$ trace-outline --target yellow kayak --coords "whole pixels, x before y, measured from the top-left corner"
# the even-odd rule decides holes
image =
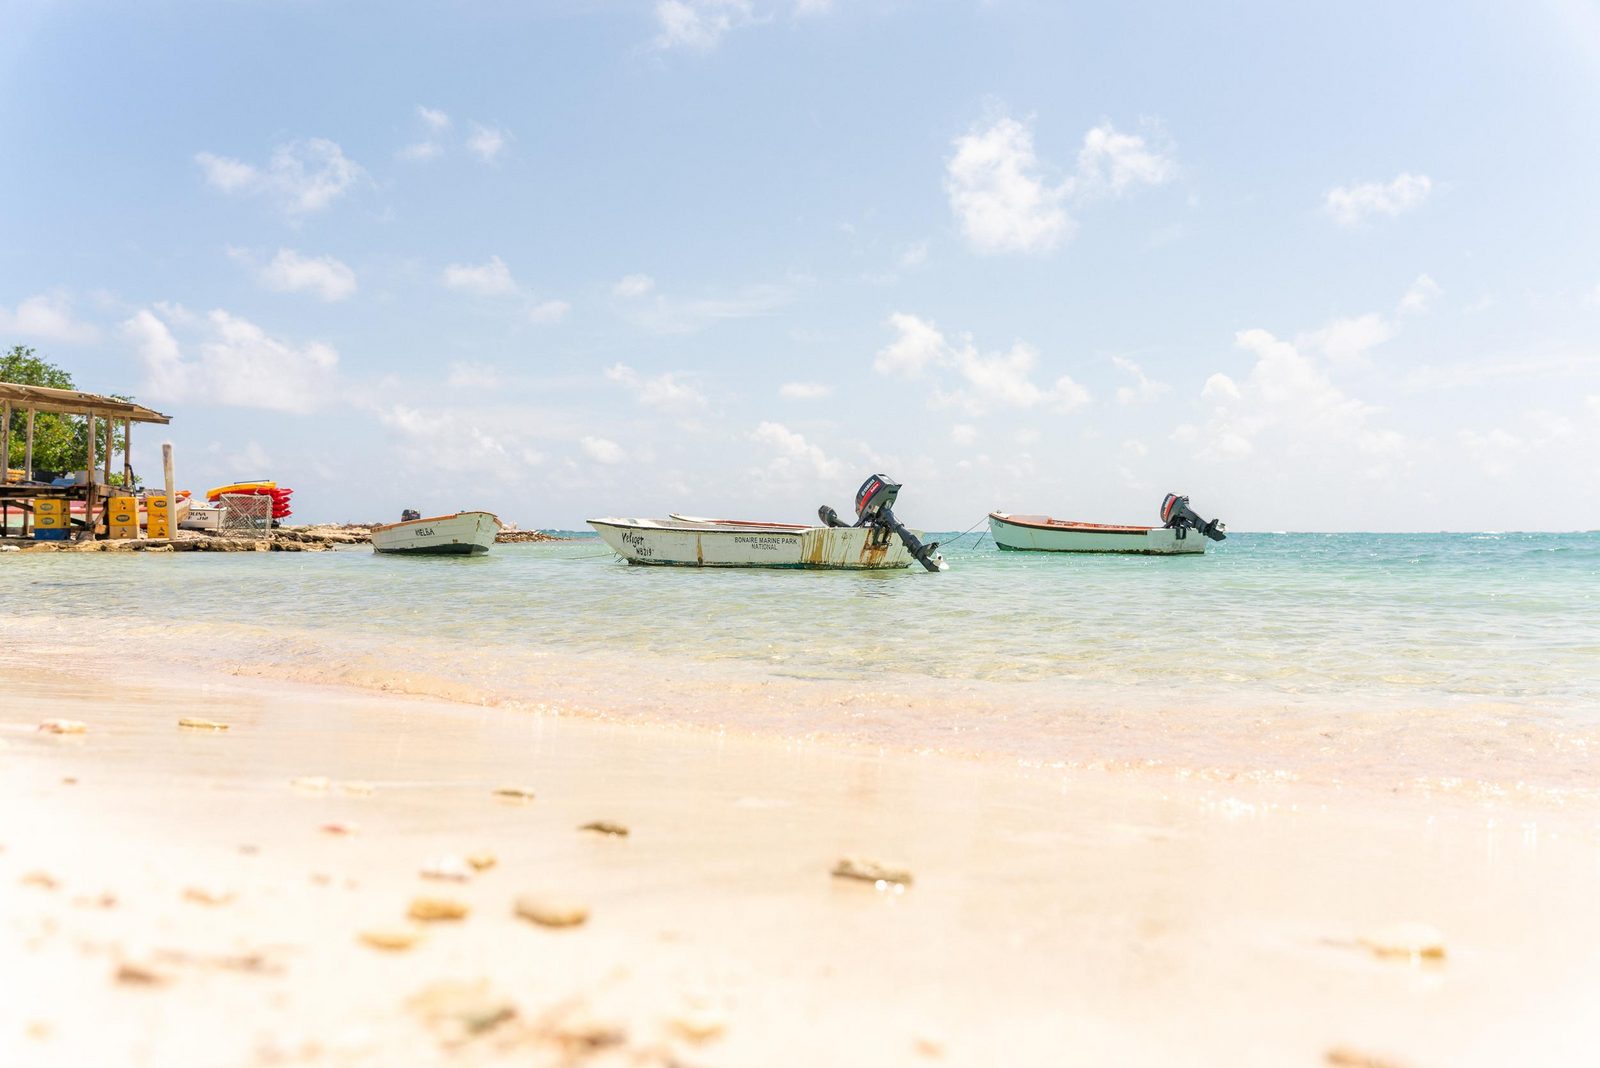
[[[223,494],[277,489],[276,481],[251,481],[249,482],[239,482],[213,488],[207,491],[206,495],[207,499],[214,499]]]

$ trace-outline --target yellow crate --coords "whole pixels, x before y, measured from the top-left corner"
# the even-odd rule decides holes
[[[50,514],[36,513],[33,524],[36,529],[66,529],[68,525],[68,517],[64,514]]]
[[[171,538],[171,528],[168,514],[164,508],[160,509],[151,508],[148,513],[146,522],[147,536],[151,538]]]
[[[108,513],[110,524],[114,526],[119,525],[131,525],[136,528],[138,524],[138,516],[137,503],[134,498],[125,496],[110,497]]]
[[[167,508],[167,498],[163,495],[145,497],[144,501],[147,511],[154,511],[158,510],[165,511]]]
[[[68,502],[60,499],[43,499],[34,501],[33,506],[35,517],[52,516],[65,516],[68,512]]]

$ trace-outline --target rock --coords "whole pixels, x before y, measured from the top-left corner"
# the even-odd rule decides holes
[[[480,851],[466,856],[467,863],[477,872],[482,872],[494,867],[498,861],[497,856],[489,851]]]
[[[515,1005],[491,989],[486,979],[472,983],[453,981],[442,981],[430,985],[408,999],[407,1007],[435,1029],[446,1042],[454,1041],[484,1033],[515,1017],[517,1013]]]
[[[835,877],[853,879],[877,884],[909,886],[913,880],[912,873],[903,866],[884,863],[866,858],[854,857],[846,857],[838,861],[830,873]]]
[[[514,904],[515,915],[541,926],[555,928],[575,927],[584,924],[589,916],[589,908],[583,905],[524,895],[517,898]]]
[[[21,884],[25,886],[36,886],[46,890],[57,890],[61,884],[54,876],[47,872],[35,870],[27,873],[21,877]]]
[[[726,1017],[712,1009],[696,1008],[687,1010],[668,1019],[667,1026],[680,1037],[694,1043],[703,1043],[720,1037],[728,1030]]]
[[[630,832],[628,827],[619,823],[603,820],[597,820],[581,825],[578,830],[595,832],[600,834],[612,836],[628,836]]]
[[[1447,956],[1443,936],[1439,930],[1425,923],[1407,921],[1391,924],[1363,935],[1358,941],[1380,958],[1419,961],[1441,961]]]
[[[443,856],[430,859],[424,863],[419,873],[423,878],[464,882],[470,879],[476,869],[462,858],[453,856]]]
[[[118,983],[137,986],[155,986],[165,984],[170,977],[146,965],[130,962],[121,962],[113,976]]]
[[[360,931],[358,938],[364,943],[378,949],[397,952],[411,949],[421,938],[420,932],[413,928],[377,928]]]
[[[412,900],[407,914],[411,919],[426,922],[463,920],[469,915],[470,909],[467,904],[453,899],[434,897],[417,897]]]
[[[531,801],[536,796],[531,788],[516,786],[503,786],[494,790],[494,796],[501,798],[516,801]]]
[[[212,731],[226,731],[230,729],[229,724],[202,718],[190,717],[183,717],[178,720],[178,727],[188,729]]]
[[[624,1044],[627,1040],[627,1030],[620,1024],[583,1015],[563,1021],[554,1030],[553,1037],[574,1052],[585,1053]]]
[[[233,891],[217,887],[191,886],[184,889],[182,896],[184,900],[195,903],[210,906],[218,906],[227,904],[233,901],[236,895]]]
[[[38,731],[56,734],[83,734],[87,732],[87,725],[80,721],[59,718],[45,720],[39,724]]]

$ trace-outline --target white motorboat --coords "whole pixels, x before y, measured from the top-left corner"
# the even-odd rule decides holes
[[[990,531],[997,545],[1001,550],[1091,553],[1124,553],[1158,555],[1195,554],[1204,553],[1210,540],[1222,541],[1226,537],[1224,524],[1217,520],[1205,521],[1189,509],[1187,497],[1169,494],[1163,503],[1161,514],[1165,525],[1160,527],[1092,523],[1057,519],[1042,515],[1021,515],[993,511],[989,516]]]
[[[663,519],[609,517],[587,521],[612,549],[631,564],[670,566],[815,569],[826,570],[892,570],[918,562],[931,572],[948,569],[935,543],[923,544],[921,532],[908,529],[894,517],[891,507],[901,486],[877,474],[865,482],[856,497],[858,524],[846,526],[831,507],[819,508],[820,524],[810,525],[711,519],[675,514]]]
[[[468,511],[433,517],[421,517],[409,510],[401,522],[374,527],[370,533],[374,552],[381,553],[419,555],[477,555],[487,553],[503,524],[496,516],[486,511]]]

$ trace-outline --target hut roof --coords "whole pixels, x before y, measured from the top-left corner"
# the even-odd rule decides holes
[[[0,382],[0,403],[9,404],[13,409],[42,411],[76,415],[91,414],[101,417],[128,420],[132,422],[166,424],[170,423],[169,416],[132,402],[111,397],[73,390]]]

